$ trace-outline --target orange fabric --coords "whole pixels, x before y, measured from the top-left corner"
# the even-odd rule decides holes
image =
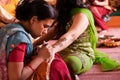
[[[9,13],[13,16],[15,16],[15,10],[16,6],[19,1],[20,0],[11,0],[11,3],[9,4],[2,4],[1,6]]]
[[[42,62],[36,70],[34,74],[33,80],[46,80],[46,75],[47,67],[48,63],[46,62]]]
[[[120,21],[120,16],[112,16],[110,21],[105,24],[109,27],[114,27],[115,28],[120,27],[120,23],[119,19]]]

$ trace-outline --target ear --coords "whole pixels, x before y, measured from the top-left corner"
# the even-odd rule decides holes
[[[38,21],[37,16],[33,16],[30,20],[30,23],[33,24]]]

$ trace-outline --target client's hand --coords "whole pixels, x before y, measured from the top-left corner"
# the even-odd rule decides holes
[[[43,45],[36,49],[35,54],[37,53],[37,56],[41,57],[43,60],[48,62],[52,60],[53,59],[55,54],[54,54],[52,50],[52,46],[48,44],[43,44]]]

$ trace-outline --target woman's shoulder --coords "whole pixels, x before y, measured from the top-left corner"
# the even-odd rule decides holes
[[[73,8],[71,12],[71,14],[72,16],[76,14],[81,13],[85,14],[89,19],[92,19],[93,17],[92,12],[87,8]]]
[[[20,31],[18,30],[25,31],[23,27],[21,27],[23,26],[18,23],[10,23],[6,25],[2,28],[5,29],[3,28],[15,31]]]
[[[16,23],[13,23],[9,24],[3,27],[2,32],[7,32],[5,34],[11,37],[14,36],[15,39],[17,40],[24,41],[22,40],[26,41],[27,40],[29,41],[29,32],[28,34],[25,30],[20,24]],[[25,40],[25,39],[26,39],[26,40]]]
[[[71,11],[72,16],[73,15],[78,13],[91,14],[91,11],[89,9],[85,8],[73,8]]]

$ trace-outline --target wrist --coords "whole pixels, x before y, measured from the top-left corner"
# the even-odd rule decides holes
[[[40,63],[46,60],[41,56],[37,55],[35,57],[34,55],[33,61],[37,62],[35,63]]]
[[[37,56],[38,60],[41,62],[45,61],[45,59],[41,56]]]
[[[56,53],[57,51],[57,46],[53,45],[52,48],[53,53]]]
[[[29,67],[34,73],[35,71],[35,69],[29,64],[26,66]]]

